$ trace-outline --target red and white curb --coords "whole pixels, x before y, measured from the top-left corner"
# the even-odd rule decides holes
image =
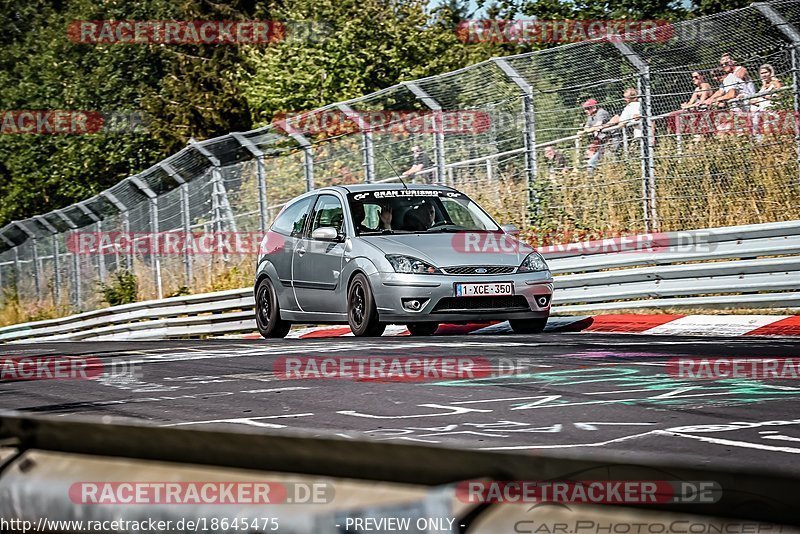
[[[765,336],[800,336],[800,315],[783,316],[775,315],[670,315],[606,314],[608,315],[551,317],[544,332],[579,332],[663,335]],[[508,322],[459,325],[441,324],[435,335],[491,335],[512,333]],[[327,326],[294,329],[285,337],[296,339],[308,339],[353,336],[348,326]],[[383,336],[399,336],[410,335],[405,326],[399,325],[389,325]],[[256,339],[261,337],[257,334],[248,334],[241,336],[229,336],[247,339]]]

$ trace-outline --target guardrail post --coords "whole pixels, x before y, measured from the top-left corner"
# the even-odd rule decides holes
[[[645,232],[656,231],[659,225],[657,215],[654,152],[654,143],[655,133],[653,120],[650,77],[649,65],[638,56],[622,39],[611,39],[612,43],[625,58],[638,72],[637,90],[641,103],[641,118],[643,129],[643,134],[640,148],[642,172],[642,180],[644,227]]]
[[[444,183],[446,174],[445,176],[446,159],[445,155],[444,122],[441,105],[423,89],[414,82],[406,82],[404,85],[413,93],[415,97],[428,107],[434,114],[433,120],[434,130],[434,143],[435,161],[437,169],[437,174],[435,182],[440,185]]]
[[[501,58],[493,58],[492,60],[509,79],[522,90],[523,114],[523,129],[525,153],[525,169],[527,177],[528,211],[529,221],[532,227],[540,215],[540,201],[536,189],[536,184],[538,172],[538,166],[536,150],[535,115],[533,89],[526,79],[521,75],[505,60]]]
[[[178,173],[176,169],[166,162],[163,162],[158,164],[163,170],[179,184],[179,191],[181,203],[181,217],[184,235],[184,243],[183,258],[185,270],[185,286],[188,288],[192,287],[193,277],[193,260],[188,245],[191,232],[191,225],[188,184],[186,180]]]
[[[68,226],[71,230],[72,236],[73,249],[71,253],[72,257],[72,263],[73,303],[73,308],[80,311],[82,298],[80,268],[80,262],[78,253],[79,239],[77,233],[77,225],[61,210],[55,210],[55,214],[61,218]]]
[[[157,291],[157,299],[163,299],[163,292],[160,257],[158,253],[158,235],[159,229],[158,206],[158,197],[154,191],[142,180],[136,176],[133,176],[128,179],[148,197],[149,201],[150,223],[152,236],[151,243],[151,251],[150,251],[154,269],[154,281]]]
[[[131,243],[130,227],[129,212],[127,207],[113,194],[109,191],[105,191],[100,194],[113,204],[118,211],[119,209],[122,219],[122,230],[127,237],[126,242]],[[132,272],[133,270],[133,261],[130,245],[125,253],[126,257],[126,269]]]
[[[231,135],[246,149],[251,153],[256,160],[257,181],[259,216],[259,227],[262,234],[266,233],[268,217],[267,212],[267,194],[264,163],[265,154],[251,141],[246,137],[240,133],[232,133]]]
[[[37,244],[37,237],[26,225],[19,221],[15,221],[11,223],[16,226],[25,233],[32,242],[34,279],[37,302],[41,302],[42,298],[41,291],[41,285],[39,263]]]
[[[58,232],[56,228],[51,225],[43,216],[36,216],[33,218],[51,234],[51,246],[53,251],[54,271],[54,281],[53,292],[54,304],[58,306],[61,296],[61,278],[60,267],[59,248],[57,236]]]
[[[795,116],[796,145],[798,169],[800,174],[800,128],[797,123],[798,117],[800,114],[800,57],[798,57],[798,51],[800,48],[800,33],[797,29],[769,4],[761,2],[750,4],[754,7],[766,18],[785,36],[789,39],[792,45],[790,53],[792,68],[793,100],[793,109]]]
[[[362,133],[362,146],[363,164],[365,171],[365,183],[372,183],[375,179],[376,174],[375,169],[374,143],[373,138],[373,133],[369,124],[360,113],[356,112],[349,105],[342,103],[336,105],[347,117],[358,125],[359,129]]]

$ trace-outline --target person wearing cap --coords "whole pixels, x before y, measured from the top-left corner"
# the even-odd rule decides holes
[[[586,153],[588,173],[592,174],[603,155],[608,134],[601,129],[609,122],[611,116],[607,111],[599,106],[597,100],[590,98],[583,103],[582,107],[587,115],[587,119],[582,132],[590,135],[590,143]]]

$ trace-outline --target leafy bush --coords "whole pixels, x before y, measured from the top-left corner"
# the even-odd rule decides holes
[[[114,274],[111,284],[100,283],[100,291],[103,297],[103,301],[112,306],[136,302],[137,301],[138,285],[137,277],[131,272],[127,270],[119,270]]]

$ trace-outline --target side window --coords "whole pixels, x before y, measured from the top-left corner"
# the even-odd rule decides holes
[[[332,195],[320,195],[315,206],[314,214],[310,231],[312,234],[315,229],[322,227],[334,227],[339,233],[343,233],[343,228],[344,218],[342,205],[339,199]]]
[[[271,230],[275,232],[296,237],[301,237],[304,228],[307,215],[314,197],[312,196],[300,200],[289,206],[284,209],[272,224]]]

